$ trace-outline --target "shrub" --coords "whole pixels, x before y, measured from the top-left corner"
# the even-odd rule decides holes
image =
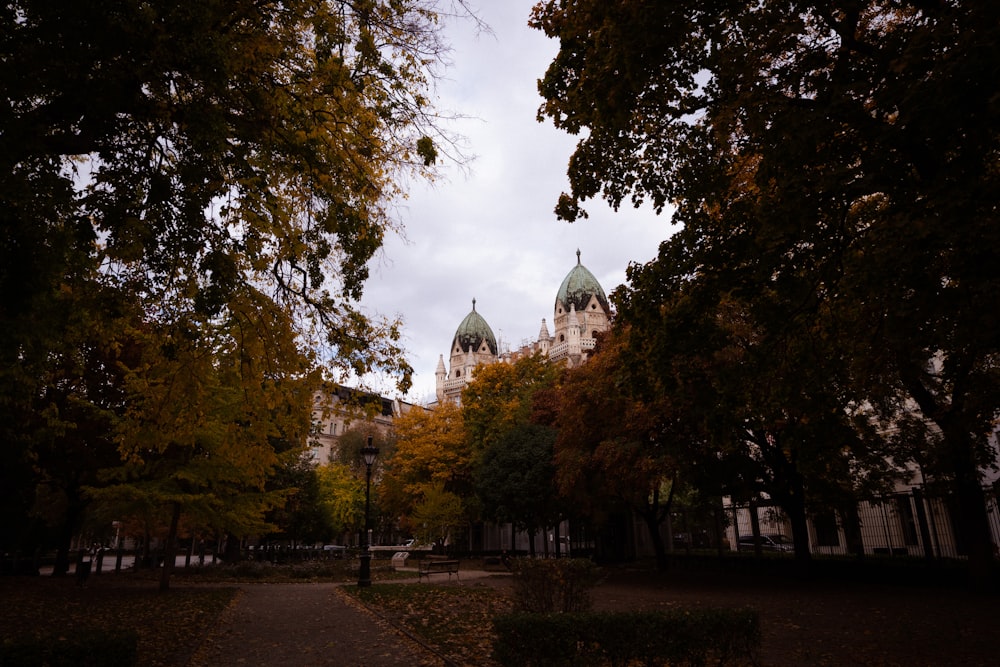
[[[247,579],[265,579],[272,575],[275,568],[271,564],[266,562],[246,561],[240,561],[230,566],[226,566],[226,573],[234,578]]]
[[[590,592],[598,581],[598,569],[591,561],[584,559],[518,559],[512,564],[514,608],[521,611],[539,613],[559,611],[564,612],[577,612],[590,610],[592,603]]]
[[[707,664],[730,665],[756,664],[756,652],[760,643],[759,618],[754,610],[683,610],[648,612],[545,614],[517,613],[498,617],[493,621],[497,636],[494,646],[494,658],[503,666],[615,665],[638,664],[646,665],[699,666]]]

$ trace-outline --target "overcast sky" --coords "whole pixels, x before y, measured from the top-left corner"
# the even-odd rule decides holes
[[[464,136],[474,160],[465,172],[449,165],[444,169],[443,178],[433,185],[416,184],[400,213],[406,238],[387,237],[384,252],[375,257],[363,304],[367,310],[404,320],[404,345],[415,371],[413,388],[405,398],[418,404],[433,400],[438,356],[448,353],[456,329],[476,301],[476,309],[490,325],[495,335],[516,349],[525,339],[536,339],[543,317],[552,331],[554,298],[562,281],[575,264],[579,248],[582,262],[609,293],[624,281],[629,262],[647,262],[656,256],[659,243],[670,235],[669,215],[656,216],[651,209],[623,208],[617,213],[601,201],[588,203],[589,219],[570,224],[556,219],[552,210],[560,193],[567,190],[566,165],[576,139],[534,118],[541,101],[536,85],[559,45],[526,25],[534,0],[483,2],[478,12],[494,33],[477,35],[472,21],[448,22],[446,38],[453,48],[451,65],[438,87],[437,106],[470,118],[452,123],[448,129]],[[391,386],[381,386],[383,395],[396,396]]]

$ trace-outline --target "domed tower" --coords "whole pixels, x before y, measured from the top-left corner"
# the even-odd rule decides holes
[[[597,334],[608,330],[610,326],[611,311],[609,302],[603,289],[595,277],[580,261],[580,251],[577,250],[577,263],[562,282],[556,297],[554,311],[554,333],[549,352],[550,360],[564,362],[572,367],[582,363],[593,349]]]
[[[474,298],[472,310],[458,326],[451,345],[449,370],[444,372],[443,356],[439,361],[436,377],[436,392],[438,401],[449,399],[459,401],[462,390],[472,379],[474,369],[476,365],[495,363],[498,359],[498,348],[496,339],[489,325],[476,310],[476,302]]]

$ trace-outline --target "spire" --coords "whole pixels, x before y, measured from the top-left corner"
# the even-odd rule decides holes
[[[476,300],[474,297],[472,300],[472,311],[475,312],[476,308]]]
[[[540,331],[539,334],[539,340],[548,340],[550,337],[545,318],[542,318]]]
[[[576,252],[577,258],[577,266],[581,265],[581,252],[579,248],[578,248]]]
[[[446,370],[445,365],[443,359],[443,355],[439,355],[439,359],[436,370],[436,374],[442,375],[446,375]]]

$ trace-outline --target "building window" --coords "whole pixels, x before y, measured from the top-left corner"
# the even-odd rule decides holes
[[[329,429],[330,435],[336,435],[337,426],[335,422],[331,422],[330,424],[330,428]]]

